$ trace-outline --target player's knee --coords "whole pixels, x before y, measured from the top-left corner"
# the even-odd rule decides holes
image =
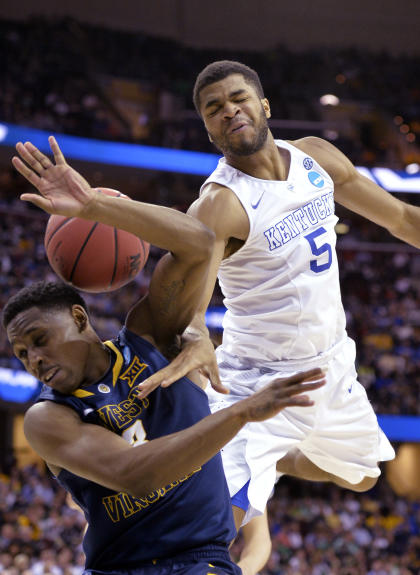
[[[349,485],[349,489],[356,492],[364,492],[369,490],[373,488],[379,479],[376,477],[365,477],[361,482],[357,484],[353,484]]]

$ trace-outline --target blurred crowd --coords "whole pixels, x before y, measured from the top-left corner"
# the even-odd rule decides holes
[[[138,32],[126,32],[96,27],[69,19],[52,20],[39,16],[23,21],[0,21],[0,56],[3,64],[0,71],[0,120],[44,129],[90,137],[131,141],[166,147],[214,151],[193,108],[191,95],[195,77],[205,65],[216,59],[234,59],[242,61],[257,70],[272,108],[272,128],[276,137],[295,139],[311,133],[334,141],[355,163],[402,168],[419,157],[420,107],[419,58],[361,51],[356,49],[326,49],[296,52],[281,45],[267,52],[245,52],[195,49],[172,41],[150,37]],[[320,97],[329,93],[339,99],[340,106],[320,104]]]
[[[408,163],[419,160],[420,116],[419,58],[345,50],[322,49],[296,53],[282,46],[264,53],[199,50],[141,34],[101,29],[69,19],[55,20],[38,17],[18,22],[0,20],[0,121],[89,137],[144,143],[157,146],[214,151],[190,101],[195,75],[210,61],[227,58],[240,60],[257,69],[272,107],[274,136],[289,139],[310,134],[329,138],[357,164],[404,168]],[[281,479],[268,508],[274,550],[262,575],[414,575],[420,572],[420,505],[396,496],[383,480],[368,494],[356,494],[333,487]],[[338,209],[343,221],[338,241],[342,293],[349,333],[357,342],[357,370],[377,414],[420,415],[420,256],[376,227]],[[82,535],[85,525],[83,515],[71,506],[64,492],[45,470],[34,466],[19,469],[13,465],[0,478],[0,575],[81,575],[83,568]],[[28,185],[10,169],[0,169],[0,310],[11,295],[31,281],[57,278],[47,263],[43,241],[47,215],[17,199]],[[153,247],[145,270],[116,294],[83,294],[90,308],[94,326],[104,339],[116,334],[129,307],[147,290],[152,268],[162,252]],[[138,187],[135,197],[185,210],[197,195],[202,178],[150,173]],[[0,366],[21,369],[20,363],[12,356],[4,331],[0,329]],[[340,99],[340,106],[322,105],[319,97],[329,92]],[[222,298],[217,288],[210,305],[222,306]],[[242,544],[239,538],[231,552],[237,556]],[[417,195],[405,199],[418,204]],[[220,331],[214,331],[214,339],[220,341]],[[303,133],[298,122],[306,123]]]
[[[269,503],[269,521],[273,547],[270,559],[260,575],[414,575],[420,572],[420,505],[396,496],[384,481],[380,481],[372,492],[361,494],[344,491],[330,485],[305,483],[282,478],[276,488],[275,494]],[[83,568],[84,557],[81,544],[85,523],[83,514],[74,507],[65,492],[47,471],[36,466],[13,467],[0,476],[0,575],[81,575]],[[238,558],[242,544],[241,537],[232,546],[232,557]]]
[[[282,478],[278,484],[274,496],[269,503],[269,521],[273,547],[270,559],[260,575],[413,575],[420,572],[420,505],[397,497],[384,480],[380,480],[376,487],[368,493],[358,494],[329,485],[308,483]],[[232,547],[232,554],[238,555],[242,543],[240,539]]]

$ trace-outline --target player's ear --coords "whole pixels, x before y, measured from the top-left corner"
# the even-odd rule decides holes
[[[74,320],[78,328],[79,332],[81,332],[85,330],[89,322],[87,312],[82,306],[78,304],[74,304],[71,309],[71,313]]]
[[[209,132],[207,132],[208,136],[210,142],[213,143],[213,140]]]
[[[266,117],[266,118],[270,118],[271,116],[271,111],[269,102],[267,98],[262,98],[261,101]]]

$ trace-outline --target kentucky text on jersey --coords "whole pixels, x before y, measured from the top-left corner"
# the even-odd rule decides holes
[[[334,213],[334,193],[331,191],[316,198],[285,216],[271,227],[263,232],[268,242],[270,251],[278,248],[308,229],[323,220],[328,216]]]

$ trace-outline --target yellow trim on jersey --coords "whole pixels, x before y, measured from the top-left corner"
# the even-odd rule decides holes
[[[78,389],[73,392],[72,391],[72,395],[77,397],[79,398],[83,398],[95,395],[93,392],[90,392],[82,389]]]
[[[120,374],[121,368],[123,364],[123,357],[119,349],[110,341],[105,341],[104,344],[114,351],[117,357],[112,371],[113,377],[113,386],[115,386],[118,378]]]

